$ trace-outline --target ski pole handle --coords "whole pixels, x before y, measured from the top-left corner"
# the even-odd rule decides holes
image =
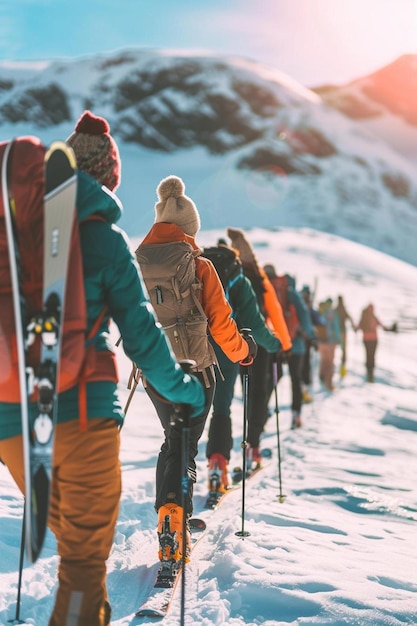
[[[244,328],[240,330],[240,334],[247,343],[249,348],[249,352],[247,357],[240,362],[241,366],[246,368],[253,364],[254,359],[256,356],[257,350],[257,346],[255,341],[251,333],[251,328]]]
[[[173,410],[170,421],[171,426],[178,422],[185,427],[189,427],[189,421],[191,414],[191,405],[182,403],[173,405]],[[191,374],[192,370],[196,365],[195,361],[190,359],[180,360],[179,363],[186,374]]]

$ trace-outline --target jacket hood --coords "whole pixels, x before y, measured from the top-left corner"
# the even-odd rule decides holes
[[[196,243],[194,237],[188,235],[178,226],[176,224],[164,222],[159,222],[154,224],[143,240],[141,244],[157,244],[170,243],[176,241],[186,241],[196,250],[201,250]]]
[[[117,222],[120,218],[122,214],[123,208],[121,203],[117,196],[106,187],[102,185],[88,174],[78,169],[77,174],[77,193],[76,202],[78,219],[83,220],[93,214],[100,214],[107,222],[112,224]]]

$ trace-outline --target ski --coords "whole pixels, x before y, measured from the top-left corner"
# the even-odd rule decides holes
[[[46,153],[44,168],[45,190],[43,206],[44,221],[43,280],[42,310],[30,320],[25,318],[24,301],[20,283],[19,258],[19,246],[14,224],[14,212],[19,210],[9,192],[9,182],[12,176],[9,158],[14,142],[7,145],[2,164],[2,189],[13,300],[18,362],[23,444],[25,487],[25,544],[28,561],[33,563],[37,560],[43,545],[47,526],[52,469],[53,439],[57,407],[57,379],[61,341],[61,324],[65,303],[66,275],[72,228],[75,214],[76,179],[75,170],[75,160],[72,153],[64,143],[54,143]],[[37,367],[29,367],[26,358],[28,348],[40,339],[40,357]],[[30,406],[30,400],[34,397],[38,397],[38,405],[35,413]]]
[[[171,605],[182,574],[181,561],[179,566],[172,569],[170,573],[166,571],[161,567],[158,571],[154,584],[147,598],[135,614],[136,617],[143,617],[160,618],[165,616],[169,610]],[[190,518],[189,523],[192,539],[191,552],[200,539],[204,536],[207,527],[205,521],[199,518]],[[186,563],[186,572],[192,564],[192,563]]]

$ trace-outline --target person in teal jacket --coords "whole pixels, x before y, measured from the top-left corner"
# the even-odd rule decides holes
[[[228,483],[228,464],[233,446],[231,411],[231,406],[234,395],[234,388],[240,365],[229,360],[218,345],[212,340],[222,376],[216,371],[216,388],[213,400],[213,409],[210,421],[206,451],[209,467],[209,491],[223,491],[227,489]],[[233,312],[233,316],[240,329],[249,328],[257,345],[263,347],[267,352],[276,353],[281,350],[281,342],[269,329],[258,305],[257,298],[250,281],[244,274],[239,260],[240,269],[229,285],[223,284],[228,299]],[[221,277],[221,272],[216,265],[216,261],[210,257]],[[221,239],[219,246],[228,246]],[[218,476],[220,480],[219,485],[214,478]]]
[[[315,342],[315,334],[309,313],[304,301],[301,296],[296,290],[296,279],[288,274],[285,274],[287,289],[286,297],[288,306],[292,305],[296,312],[297,328],[293,329],[292,346],[290,353],[286,355],[279,355],[277,361],[277,381],[274,381],[273,370],[273,363],[269,371],[268,387],[270,396],[274,387],[274,382],[278,382],[282,378],[284,362],[287,363],[291,382],[292,398],[291,405],[292,413],[291,428],[298,428],[302,426],[301,412],[302,410],[302,368],[304,356],[306,352],[306,339]],[[275,280],[279,280],[274,267],[271,263],[263,267],[264,268],[272,284],[276,288]],[[280,291],[277,289],[277,296]]]
[[[106,588],[106,561],[111,550],[121,494],[121,471],[119,457],[119,430],[124,418],[123,410],[118,397],[115,360],[109,337],[109,321],[113,319],[122,335],[124,351],[143,373],[156,391],[170,402],[192,405],[192,417],[198,417],[205,409],[204,391],[198,379],[183,372],[176,360],[164,333],[157,321],[142,281],[141,274],[124,232],[113,224],[121,217],[122,206],[111,190],[117,189],[120,179],[120,162],[117,148],[106,120],[85,112],[67,142],[74,150],[79,169],[77,176],[78,185],[76,202],[78,218],[82,220],[94,214],[101,218],[85,221],[79,225],[83,261],[84,281],[87,306],[88,333],[106,306],[106,311],[94,340],[95,366],[86,381],[87,405],[87,429],[82,431],[79,422],[79,384],[58,395],[58,422],[55,431],[52,490],[48,524],[56,536],[59,556],[58,587],[49,626],[60,626],[70,623],[79,626],[104,626],[110,623],[111,610]],[[0,402],[0,458],[7,466],[20,489],[24,492],[23,458],[19,405]]]

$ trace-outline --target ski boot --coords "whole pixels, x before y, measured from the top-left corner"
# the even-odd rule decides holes
[[[183,535],[183,508],[174,503],[167,503],[158,509],[158,532],[159,548],[158,555],[161,565],[158,573],[158,577],[156,586],[163,587],[171,587],[182,565]],[[191,536],[187,528],[186,545],[186,555],[185,560],[189,563],[189,558],[191,543]]]
[[[292,414],[292,418],[291,429],[294,429],[302,427],[302,423],[300,414],[296,411],[293,411]]]
[[[209,459],[208,482],[209,494],[204,508],[215,508],[220,498],[227,490],[229,486],[228,467],[227,459],[221,453],[215,453]]]

